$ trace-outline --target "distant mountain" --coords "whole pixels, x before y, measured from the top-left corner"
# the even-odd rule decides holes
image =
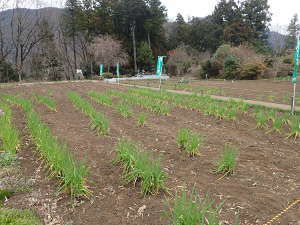
[[[49,7],[45,8],[37,9],[28,9],[24,8],[14,9],[9,9],[1,12],[0,15],[0,19],[1,25],[5,27],[10,25],[11,19],[13,15],[13,13],[20,15],[22,15],[22,17],[30,20],[34,20],[36,17],[38,15],[47,20],[50,26],[58,24],[60,18],[63,13],[63,9],[59,8]]]
[[[269,34],[268,38],[268,42],[272,48],[276,50],[284,48],[284,47],[286,43],[287,36],[278,32],[272,31]]]

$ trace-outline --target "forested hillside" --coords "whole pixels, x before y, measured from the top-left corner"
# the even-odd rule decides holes
[[[99,64],[105,64],[106,72],[113,72],[116,64],[121,64],[121,74],[135,75],[139,70],[153,71],[155,67],[155,61],[158,54],[167,56],[167,69],[169,74],[178,75],[187,73],[192,65],[199,66],[199,76],[220,77],[234,79],[253,79],[268,76],[289,75],[291,64],[291,50],[295,47],[296,39],[300,29],[297,14],[292,18],[288,31],[288,36],[275,32],[270,32],[270,23],[272,19],[268,0],[220,0],[212,14],[202,18],[192,18],[187,22],[180,13],[174,21],[169,21],[166,9],[159,0],[68,0],[64,9],[52,8],[29,9],[23,8],[16,8],[0,12],[0,82],[16,81],[25,79],[48,80],[76,79],[76,69],[81,69],[86,78],[91,78],[99,73]],[[107,76],[114,76],[108,73]]]

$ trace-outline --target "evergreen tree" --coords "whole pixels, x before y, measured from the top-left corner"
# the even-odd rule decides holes
[[[72,47],[74,60],[73,77],[74,78],[77,67],[77,58],[76,45],[76,41],[78,34],[81,29],[81,27],[82,19],[81,21],[82,11],[81,2],[78,0],[67,0],[66,3],[65,9],[65,13],[63,18],[64,30],[64,34],[72,39]]]
[[[190,27],[189,24],[186,23],[182,15],[179,13],[177,16],[175,23],[176,24],[175,29],[175,37],[174,37],[176,41],[176,47],[183,44],[187,44],[189,40]]]
[[[265,44],[268,36],[270,23],[272,19],[271,18],[272,15],[269,10],[270,8],[269,3],[268,5],[268,0],[245,0],[242,4],[242,10],[244,25],[247,26],[250,31],[248,35],[249,37],[248,39],[252,41],[253,42],[260,42],[263,44]]]
[[[297,44],[297,41],[300,35],[300,25],[298,20],[298,16],[296,13],[291,20],[287,30],[288,32],[286,44],[286,48],[289,49],[294,49]]]
[[[137,56],[137,60],[139,65],[142,69],[150,71],[153,63],[154,62],[151,48],[149,47],[148,43],[144,42],[141,42],[140,47],[139,45]]]

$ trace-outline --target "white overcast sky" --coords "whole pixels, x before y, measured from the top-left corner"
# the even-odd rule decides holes
[[[161,0],[162,4],[165,5],[168,10],[168,17],[174,20],[179,12],[187,19],[189,17],[203,17],[208,15],[212,13],[216,4],[220,1],[218,0]],[[268,0],[269,4],[271,7],[271,11],[273,15],[272,20],[272,26],[281,25],[287,25],[291,19],[296,12],[300,17],[300,0]],[[44,6],[63,7],[65,0],[31,0],[31,2],[39,2],[39,6]],[[13,2],[16,0],[0,0],[0,2],[4,1]],[[27,0],[20,0],[25,1]]]
[[[169,18],[176,18],[177,13],[181,13],[186,19],[190,16],[201,17],[207,16],[207,15],[212,13],[216,4],[220,1],[218,0],[160,0],[166,6],[168,10],[168,14]],[[294,14],[297,13],[300,17],[300,0],[268,0],[269,4],[271,8],[270,10],[273,14],[272,19],[272,25],[278,25],[276,24],[284,25],[288,24]]]

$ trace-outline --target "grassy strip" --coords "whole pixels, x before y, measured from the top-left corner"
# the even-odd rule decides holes
[[[93,106],[87,101],[85,99],[81,98],[81,96],[74,92],[69,92],[68,95],[74,106],[76,107],[88,116],[89,116],[91,123],[91,127],[92,129],[97,131],[97,134],[107,134],[109,131],[109,123],[108,121],[103,114],[95,110]]]
[[[1,209],[0,212],[0,224],[3,225],[41,225],[42,223],[39,219],[32,211],[28,210],[8,209]]]
[[[157,194],[160,190],[164,190],[165,188],[164,182],[166,177],[164,172],[162,170],[159,159],[154,159],[149,153],[141,151],[138,148],[135,144],[127,140],[121,140],[118,144],[116,148],[117,156],[114,162],[122,164],[124,169],[123,176],[125,183],[129,183],[133,182],[135,183],[139,180],[141,180],[141,190],[143,194]]]
[[[166,205],[166,209],[164,210],[164,214],[169,220],[172,225],[207,225],[207,224],[216,225],[221,224],[219,216],[221,209],[223,204],[217,205],[219,206],[214,207],[214,202],[207,196],[201,201],[198,195],[193,188],[192,193],[187,193],[186,191],[182,191],[180,195],[176,193],[175,199],[172,205],[167,202]]]
[[[34,96],[36,100],[41,103],[45,105],[51,110],[57,112],[57,107],[56,103],[53,99],[46,96],[36,95],[38,94],[33,94],[33,98]]]
[[[200,155],[200,150],[199,150],[203,142],[203,138],[200,136],[192,132],[187,129],[180,129],[177,135],[177,143],[180,147],[182,149],[188,153],[189,155],[193,157],[197,155]]]
[[[159,101],[158,101],[155,99],[147,98],[139,96],[134,95],[131,93],[126,93],[114,90],[110,90],[109,89],[108,94],[120,97],[127,102],[140,106],[140,107],[145,108],[155,113],[163,115],[168,115],[170,112],[171,111],[169,105],[168,106],[165,102]]]
[[[0,145],[0,150],[2,149],[11,154],[16,154],[20,145],[19,133],[15,128],[12,123],[13,118],[12,117],[12,112],[10,108],[6,103],[0,102]]]
[[[50,170],[50,175],[54,177],[58,177],[61,181],[61,185],[60,190],[64,190],[69,192],[72,197],[86,196],[90,194],[86,185],[87,167],[81,163],[76,162],[72,157],[69,151],[66,146],[60,143],[57,138],[52,135],[50,130],[40,119],[37,113],[35,112],[31,103],[29,100],[12,96],[6,96],[6,99],[12,102],[21,106],[26,113],[27,125],[31,136],[34,140],[38,151],[44,160],[45,164]]]

